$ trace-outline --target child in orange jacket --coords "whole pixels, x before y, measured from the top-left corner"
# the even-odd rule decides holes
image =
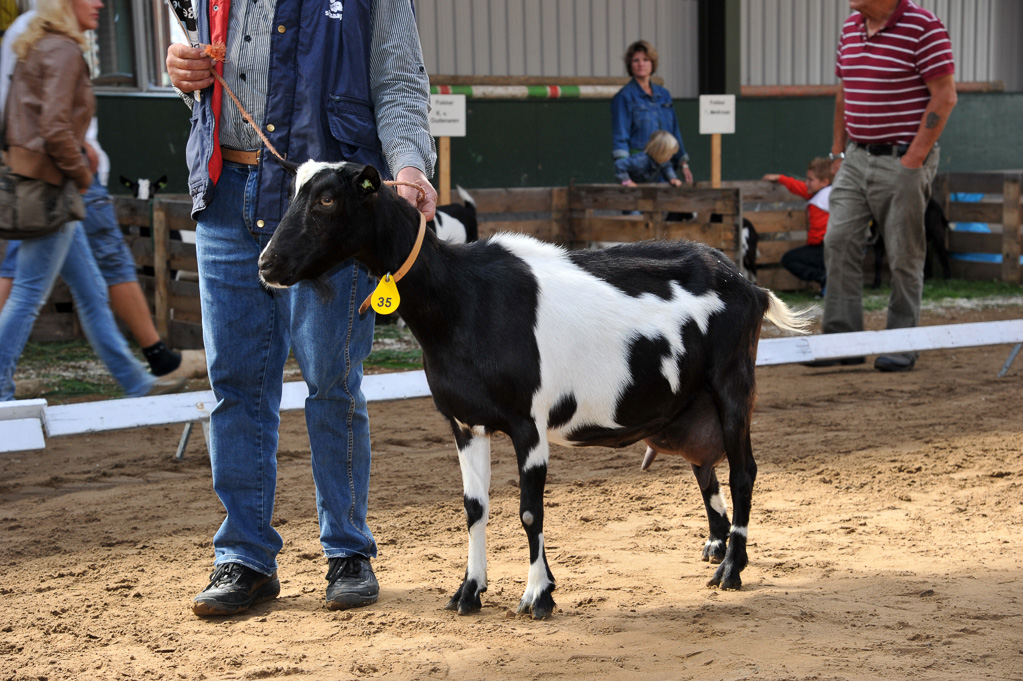
[[[790,250],[782,256],[782,265],[795,276],[801,280],[818,282],[823,290],[826,283],[826,272],[824,258],[823,243],[827,228],[829,213],[829,200],[833,175],[830,161],[825,158],[814,158],[808,165],[806,182],[778,174],[767,174],[762,179],[780,183],[792,193],[807,200],[808,234],[806,244]]]

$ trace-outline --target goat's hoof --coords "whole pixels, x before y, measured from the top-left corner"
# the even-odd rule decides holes
[[[702,560],[714,564],[720,564],[725,558],[727,545],[725,540],[714,540],[708,539],[703,549]]]
[[[480,595],[486,591],[486,586],[479,588],[475,580],[467,580],[462,584],[449,601],[445,607],[446,610],[456,611],[460,615],[472,614],[481,610],[482,606]]]
[[[551,594],[551,590],[546,590],[540,594],[531,602],[527,601],[524,597],[520,602],[516,612],[519,614],[531,614],[533,619],[541,620],[550,618],[556,606]]]
[[[719,566],[714,575],[706,585],[710,587],[718,587],[724,590],[741,590],[741,583],[740,570],[734,568],[734,564],[725,561]]]

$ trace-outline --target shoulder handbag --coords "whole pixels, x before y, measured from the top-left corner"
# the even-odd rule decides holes
[[[11,240],[23,240],[46,236],[57,231],[67,222],[85,219],[84,199],[71,179],[66,178],[61,186],[54,186],[43,180],[24,177],[12,172],[3,153],[0,162],[0,237]],[[0,147],[4,153],[8,149],[6,122],[11,103],[10,90],[3,115],[0,119]],[[17,67],[12,82],[16,79]]]

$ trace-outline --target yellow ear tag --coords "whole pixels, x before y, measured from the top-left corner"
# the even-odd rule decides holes
[[[389,314],[395,312],[399,306],[400,298],[396,284],[390,273],[387,273],[379,282],[371,297],[371,306],[377,313],[384,314]]]

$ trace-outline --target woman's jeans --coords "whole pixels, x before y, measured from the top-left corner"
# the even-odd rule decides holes
[[[322,546],[327,557],[376,556],[376,545],[366,520],[371,455],[367,403],[361,391],[362,363],[372,348],[374,313],[358,314],[358,306],[371,290],[367,271],[350,260],[326,278],[329,288],[307,281],[288,289],[264,288],[258,277],[257,259],[273,233],[258,228],[255,204],[259,172],[246,166],[225,163],[208,207],[198,215],[197,248],[204,339],[210,379],[217,401],[210,420],[210,450],[214,487],[228,515],[214,538],[215,564],[237,562],[264,574],[273,573],[283,539],[272,526],[276,483],[279,416],[284,365],[292,349],[310,391],[305,406]]]
[[[82,327],[92,347],[128,396],[142,396],[148,393],[156,379],[131,352],[126,340],[118,328],[109,304],[107,286],[101,275],[80,222],[71,222],[51,235],[21,242],[12,290],[0,316],[0,400],[14,399],[14,371],[37,316],[48,298],[58,275],[62,277],[70,288]]]

